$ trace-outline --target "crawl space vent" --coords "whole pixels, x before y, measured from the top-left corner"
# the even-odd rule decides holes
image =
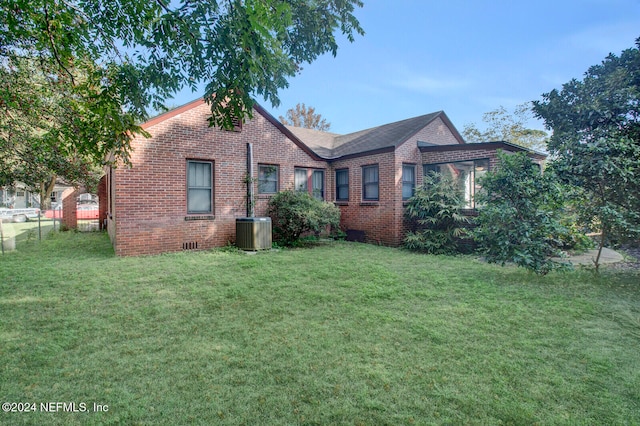
[[[182,245],[183,250],[193,250],[198,248],[198,243],[196,242],[184,242]]]

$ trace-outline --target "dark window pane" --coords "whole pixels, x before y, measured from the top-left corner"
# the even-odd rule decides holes
[[[349,178],[348,169],[343,170],[336,170],[336,200],[344,201],[349,199]]]
[[[276,193],[278,190],[278,167],[273,165],[259,165],[258,182],[258,193]]]
[[[379,196],[379,182],[378,165],[374,166],[369,166],[363,167],[363,200],[378,200]]]
[[[312,174],[312,195],[316,198],[322,200],[324,199],[324,171],[320,170],[314,170]]]

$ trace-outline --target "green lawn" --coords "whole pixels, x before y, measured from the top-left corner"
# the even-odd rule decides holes
[[[345,424],[349,425],[450,424],[550,424],[589,425],[640,424],[640,276],[605,271],[599,277],[586,270],[538,277],[518,269],[486,265],[472,257],[432,257],[389,248],[353,243],[322,243],[314,247],[248,255],[228,250],[182,253],[140,258],[115,258],[106,234],[55,233],[41,242],[26,243],[0,259],[0,401],[38,403],[73,402],[92,411],[94,403],[108,406],[108,412],[0,413],[0,424],[232,424]]]
[[[24,242],[32,242],[46,237],[50,232],[54,230],[54,221],[51,219],[41,218],[40,222],[36,219],[30,219],[29,221],[22,223],[16,223],[6,222],[1,224],[4,244],[7,251],[11,248],[12,249]],[[60,220],[55,221],[55,229],[60,229]]]

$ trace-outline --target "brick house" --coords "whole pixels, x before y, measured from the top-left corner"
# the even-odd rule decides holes
[[[101,183],[101,192],[107,195],[101,206],[101,213],[117,255],[137,255],[217,247],[235,241],[235,219],[247,215],[247,144],[251,143],[253,152],[253,169],[257,171],[254,186],[256,216],[265,215],[270,196],[280,190],[291,189],[309,191],[313,196],[337,203],[342,213],[341,226],[344,231],[353,231],[367,242],[395,246],[401,243],[404,233],[403,205],[422,180],[423,173],[431,169],[455,174],[464,186],[469,208],[473,208],[474,177],[496,165],[496,150],[523,151],[521,147],[501,142],[466,144],[460,134],[442,111],[343,135],[285,126],[256,103],[253,119],[230,131],[208,127],[209,106],[199,99],[151,119],[142,126],[152,138],[137,137],[132,142],[131,166],[108,167]],[[534,159],[542,161],[544,156],[530,152]]]

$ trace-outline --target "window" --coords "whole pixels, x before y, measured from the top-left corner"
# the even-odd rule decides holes
[[[314,170],[312,173],[312,184],[311,193],[313,197],[320,200],[324,200],[324,170]]]
[[[274,165],[258,165],[258,194],[273,194],[278,192],[278,166]]]
[[[454,180],[456,183],[464,200],[464,207],[470,209],[476,208],[475,197],[476,192],[481,188],[476,181],[489,170],[489,159],[481,159],[479,160],[474,160],[435,164],[424,164],[424,174],[431,172],[437,172]]]
[[[194,161],[187,161],[187,210],[188,214],[213,214],[213,180],[212,176],[213,166],[212,162]]]
[[[413,196],[415,191],[416,181],[415,165],[405,164],[402,167],[402,196],[403,200],[407,200]]]
[[[294,172],[294,187],[296,191],[304,192],[308,192],[315,198],[322,200],[324,200],[324,170],[313,170],[300,168],[296,168]]]
[[[363,177],[363,200],[370,201],[377,201],[379,198],[379,171],[377,163],[376,165],[366,166],[362,167]]]
[[[294,176],[294,183],[295,191],[302,192],[308,191],[308,186],[307,169],[295,169]]]
[[[336,171],[336,201],[349,201],[349,169],[340,169]]]

